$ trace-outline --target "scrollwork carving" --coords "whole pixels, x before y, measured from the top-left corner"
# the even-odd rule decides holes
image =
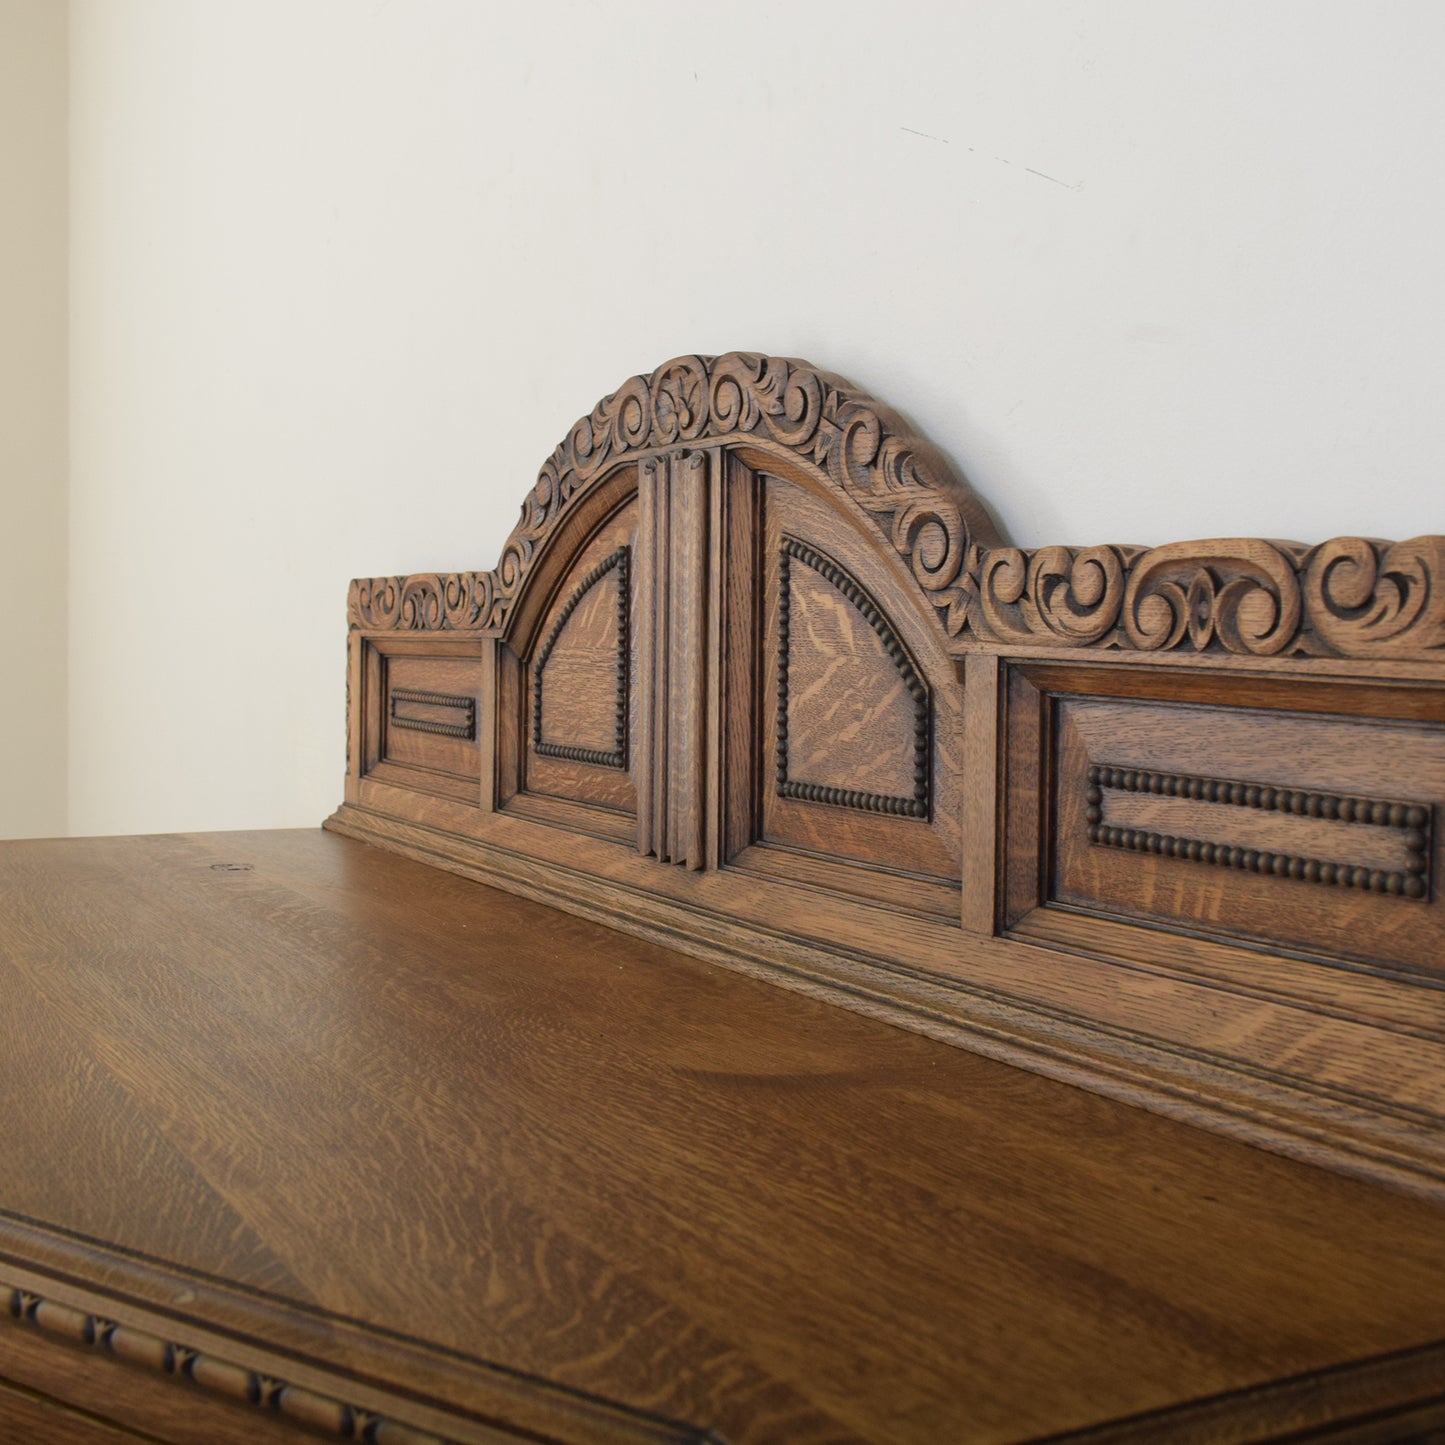
[[[561,519],[592,482],[633,452],[710,439],[727,443],[754,439],[791,451],[824,474],[867,515],[930,596],[950,636],[962,631],[976,583],[967,564],[976,543],[995,540],[982,510],[932,447],[912,435],[894,413],[842,380],[794,360],[737,352],[717,357],[688,356],[673,360],[649,375],[632,378],[579,421],[543,467],[494,574],[494,593],[486,626],[501,631],[533,561]]]
[[[418,574],[406,576],[357,579],[351,583],[348,601],[348,620],[351,628],[380,631],[406,630],[410,631],[477,630],[485,627],[495,593],[494,573],[462,573],[458,574]]]
[[[1315,546],[1250,539],[1176,543],[1153,549],[1122,546],[987,550],[978,559],[978,596],[970,614],[971,632],[980,642],[1149,651],[1188,650],[1263,657],[1289,654],[1350,657],[1439,655],[1445,648],[1445,537],[1424,537],[1398,543],[1344,537]]]
[[[901,559],[936,609],[946,637],[961,651],[971,643],[1151,651],[1188,650],[1251,656],[1427,656],[1445,651],[1445,537],[1424,537],[1397,543],[1344,537],[1316,546],[1250,539],[1177,543],[1152,549],[1121,545],[1025,550],[1001,546],[982,507],[931,446],[912,434],[897,415],[848,383],[798,360],[735,351],[718,357],[683,356],[627,381],[576,423],[542,468],[493,572],[364,579],[351,585],[350,625],[371,630],[457,630],[501,634],[539,553],[580,497],[622,461],[653,449],[712,441],[727,445],[753,443],[793,453],[857,506]]]
[[[1392,543],[1360,538],[1340,538],[1312,550],[1304,574],[1304,593],[1316,631],[1336,651],[1348,655],[1414,654],[1445,651],[1445,538],[1433,536]]]
[[[1057,545],[1030,554],[1014,548],[995,549],[986,553],[979,564],[980,578],[978,604],[988,629],[1001,640],[1024,645],[1049,637],[1078,646],[1100,642],[1116,627],[1123,601],[1125,569],[1137,550],[1102,546],[1073,551]]]

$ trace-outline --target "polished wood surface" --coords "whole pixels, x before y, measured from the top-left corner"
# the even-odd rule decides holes
[[[0,849],[0,1287],[0,1379],[165,1440],[197,1438],[135,1411],[171,1393],[275,1430],[302,1418],[342,1439],[360,1418],[385,1421],[393,1439],[687,1440],[710,1428],[728,1442],[1002,1442],[1105,1429],[1096,1439],[1255,1441],[1352,1421],[1343,1439],[1401,1440],[1445,1425],[1445,1209],[1264,1152],[748,978],[530,901],[326,833],[290,832],[4,844]],[[89,1360],[138,1386],[87,1386],[84,1369],[43,1371],[42,1360]]]

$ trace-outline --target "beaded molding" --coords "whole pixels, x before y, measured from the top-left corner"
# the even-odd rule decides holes
[[[537,755],[622,770],[628,767],[628,732],[630,693],[630,547],[622,546],[590,571],[565,603],[537,656],[532,675],[532,748]],[[571,616],[586,594],[614,569],[618,570],[618,594],[616,678],[615,745],[612,751],[588,749],[545,742],[542,737],[542,707],[543,673],[554,647]]]
[[[929,816],[931,797],[931,703],[927,687],[882,611],[852,576],[826,555],[794,538],[782,538],[779,577],[779,639],[777,659],[776,790],[780,797],[896,816],[925,819]],[[808,566],[840,593],[871,626],[906,685],[913,703],[914,792],[910,798],[798,781],[790,777],[788,704],[791,639],[791,563],[794,559]]]
[[[1433,809],[1418,803],[1299,789],[1195,775],[1096,764],[1088,769],[1086,803],[1089,841],[1094,844],[1320,884],[1357,889],[1415,900],[1428,899]],[[1388,828],[1403,833],[1406,850],[1405,868],[1389,870],[1106,824],[1102,820],[1103,791],[1150,794],[1276,813]]]
[[[393,688],[390,694],[389,718],[393,727],[468,740],[476,740],[476,698]],[[398,711],[399,704],[422,705],[458,711],[464,713],[465,721],[454,724],[407,716]]]
[[[145,1331],[61,1304],[20,1288],[7,1289],[8,1314],[16,1321],[130,1364],[141,1366],[174,1380],[190,1382],[204,1390],[340,1439],[381,1445],[449,1445],[442,1437],[410,1427],[375,1413]]]

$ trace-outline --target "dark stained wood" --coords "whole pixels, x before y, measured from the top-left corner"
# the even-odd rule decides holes
[[[972,572],[977,594],[969,616],[973,638],[983,645],[1010,650],[1042,643],[1064,650],[1116,649],[1158,654],[1174,650],[1240,657],[1283,657],[1290,654],[1378,659],[1439,656],[1445,641],[1445,537],[1429,536],[1394,543],[1356,537],[1337,538],[1317,546],[1239,538],[1175,543],[1150,549],[1130,546],[1048,547],[1029,552],[997,545],[981,553]]]
[[[1020,844],[1013,851],[1016,920],[1041,904],[1057,903],[1270,948],[1335,958],[1372,971],[1397,970],[1439,978],[1445,946],[1445,914],[1436,904],[1442,875],[1433,822],[1445,796],[1445,713],[1426,721],[1414,693],[1377,697],[1370,720],[1354,711],[1349,683],[1315,687],[1316,710],[1280,712],[1258,708],[1259,688],[1252,680],[1221,678],[1214,682],[1211,707],[1180,699],[1173,676],[1155,676],[1146,690],[1126,670],[1025,668],[1014,685],[1021,699],[1033,697],[1052,717],[1053,758],[1039,748],[1017,744],[1012,799],[1022,814],[1045,803],[1055,816],[1044,857]],[[1029,879],[1035,866],[1049,876],[1043,891]],[[1115,696],[1114,680],[1123,675],[1127,697]],[[1352,982],[1342,977],[1336,986],[1348,996]]]
[[[627,582],[629,549],[622,546],[608,555],[579,582],[547,637],[543,652],[534,660],[533,723],[534,749],[555,756],[587,755],[577,760],[625,769],[628,728],[629,660],[627,647],[630,587]]]
[[[762,656],[755,713],[760,769],[758,842],[787,846],[814,860],[846,860],[940,882],[935,911],[956,918],[959,865],[961,702],[952,662],[870,541],[795,477],[765,477],[763,551],[754,580],[762,608]],[[837,869],[835,887],[894,901],[892,883]],[[862,725],[871,713],[885,712],[893,704],[892,726],[881,715]],[[778,704],[786,683],[786,709]]]
[[[27,1427],[51,1408],[79,1440],[115,1421],[169,1441],[314,1436],[419,1445],[445,1440],[844,1442],[1429,1441],[1445,1423],[1445,538],[1008,548],[971,492],[899,416],[839,378],[797,361],[736,353],[674,360],[603,399],[547,460],[495,571],[357,580],[349,595],[347,788],[329,836],[272,834],[9,845],[0,858],[0,1398]]]
[[[640,573],[646,618],[640,625],[640,722],[636,764],[642,808],[636,840],[639,853],[696,871],[706,865],[708,818],[706,703],[709,677],[707,553],[714,459],[701,450],[683,449],[649,460],[641,469]]]
[[[1065,1433],[1212,1398],[1209,1440],[1253,1439],[1254,1392],[1273,1381],[1319,1375],[1302,1409],[1309,1424],[1416,1408],[1439,1382],[1360,1362],[1445,1344],[1445,1210],[1278,1157],[756,982],[526,900],[323,833],[281,833],[7,844],[0,851],[0,1039],[7,1062],[0,1122],[0,1282],[194,1346],[239,1372],[260,1369],[318,1398],[388,1408],[398,1423],[459,1439],[512,1412],[551,1439],[687,1439],[656,1416],[742,1441],[1010,1441]],[[586,1416],[587,1396],[612,1401],[624,1414]],[[151,1393],[193,1388],[157,1373]]]

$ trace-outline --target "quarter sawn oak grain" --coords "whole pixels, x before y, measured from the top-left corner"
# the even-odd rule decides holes
[[[1423,1386],[1380,1370],[1332,1396],[1328,1372],[1445,1340],[1445,1210],[1235,1143],[693,960],[594,924],[328,834],[280,833],[9,844],[0,849],[0,945],[5,1096],[0,1116],[0,1220],[35,1221],[78,1241],[59,1278],[83,1273],[132,1310],[172,1311],[171,1333],[249,1369],[245,1339],[287,1339],[313,1393],[394,1408],[419,1393],[437,1436],[497,1379],[537,1381],[546,1438],[599,1439],[601,1426],[571,1412],[598,1396],[638,1423],[677,1421],[672,1440],[709,1428],[732,1442],[998,1442],[1059,1435],[1215,1397],[1208,1440],[1259,1439],[1252,1392],[1269,1382],[1319,1375],[1287,1408],[1304,1425],[1419,1402]],[[0,1228],[0,1283],[24,1263]]]

